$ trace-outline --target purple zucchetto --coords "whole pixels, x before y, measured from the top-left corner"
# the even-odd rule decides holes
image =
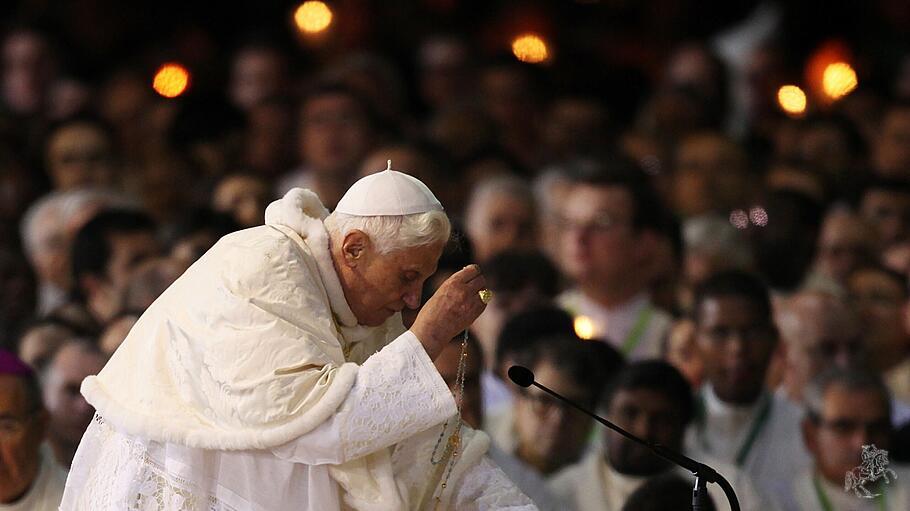
[[[26,376],[31,376],[33,373],[33,369],[24,362],[17,356],[11,352],[0,349],[0,375],[10,375],[23,377]]]

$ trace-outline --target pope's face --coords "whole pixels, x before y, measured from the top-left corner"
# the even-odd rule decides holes
[[[345,252],[348,276],[342,280],[346,283],[345,296],[360,325],[377,326],[386,321],[389,317],[405,308],[417,309],[420,305],[422,287],[426,279],[436,271],[437,264],[444,246],[442,242],[383,253],[379,253],[368,240],[356,253]]]

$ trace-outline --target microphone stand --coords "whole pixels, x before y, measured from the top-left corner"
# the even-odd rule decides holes
[[[600,423],[627,438],[650,449],[653,453],[689,471],[696,477],[692,503],[693,511],[705,511],[709,508],[707,502],[707,483],[716,483],[722,488],[729,502],[732,511],[740,511],[740,505],[731,484],[720,474],[710,467],[673,450],[665,446],[642,439],[626,431],[618,426],[544,386],[535,381],[533,372],[523,366],[512,366],[508,372],[509,378],[517,385],[524,387],[532,385],[539,388],[551,396],[570,405],[593,418]]]

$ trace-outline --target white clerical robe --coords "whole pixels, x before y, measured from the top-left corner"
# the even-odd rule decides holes
[[[593,337],[606,340],[629,359],[634,360],[660,357],[662,353],[662,346],[672,324],[672,317],[664,311],[654,306],[644,292],[625,303],[615,307],[607,308],[589,298],[581,290],[574,289],[565,292],[556,299],[559,305],[574,317],[585,317],[591,321]]]
[[[602,450],[596,450],[589,454],[579,462],[563,469],[552,478],[549,484],[551,492],[562,502],[565,510],[584,511],[620,511],[630,495],[647,481],[647,477],[631,476],[619,473],[607,463]],[[732,484],[742,511],[772,511],[776,509],[759,496],[748,477],[736,468],[714,460],[695,458],[720,472]],[[708,491],[718,511],[730,510],[730,506],[722,489],[717,484],[708,484]],[[694,477],[690,472],[680,469],[672,469],[685,480],[691,480],[694,488]],[[690,501],[680,503],[680,509],[686,508]]]
[[[793,491],[777,496],[780,500],[779,507],[784,511],[910,511],[910,466],[890,465],[897,477],[888,483],[877,487],[872,484],[866,485],[867,489],[876,493],[883,493],[884,497],[870,499],[858,497],[853,491],[846,491],[843,482],[835,484],[817,474],[814,468],[804,469],[791,483]],[[826,504],[831,506],[826,509]]]
[[[101,373],[83,381],[82,392],[98,413],[78,449],[68,479],[61,509],[100,510],[190,509],[241,510],[423,509],[433,507],[438,495],[441,509],[535,509],[484,454],[490,442],[484,434],[466,429],[456,465],[448,473],[445,462],[436,465],[452,427],[441,437],[442,423],[456,413],[453,397],[416,337],[402,327],[399,314],[377,328],[359,326],[344,296],[329,253],[328,237],[321,220],[328,214],[312,192],[296,189],[268,207],[265,225],[225,236],[166,291],[140,319]]]
[[[745,472],[762,494],[774,494],[785,490],[794,476],[811,464],[811,458],[803,443],[800,426],[803,412],[786,398],[766,393],[755,403],[747,406],[734,406],[720,400],[708,383],[699,394],[699,415],[688,428],[686,438],[686,449],[694,459],[711,458],[735,466]],[[744,459],[738,464],[737,457],[744,454]],[[767,413],[762,413],[767,402]]]
[[[24,496],[15,502],[7,504],[0,503],[0,511],[53,511],[58,508],[63,492],[67,475],[65,470],[57,463],[49,447],[45,445],[40,449],[40,465],[36,478]]]

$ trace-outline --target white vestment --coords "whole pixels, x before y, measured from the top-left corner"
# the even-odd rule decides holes
[[[442,487],[446,464],[430,464],[444,421],[456,414],[454,399],[417,338],[403,328],[398,313],[377,328],[360,326],[346,301],[329,252],[328,237],[322,222],[328,213],[312,192],[296,189],[267,208],[265,225],[225,236],[154,302],[100,373],[83,381],[82,392],[98,413],[76,453],[60,509],[111,510],[155,509],[272,510],[391,510],[431,508],[438,494],[443,509],[535,508],[484,455],[489,442],[484,434],[467,429],[446,489]]]
[[[896,480],[889,475],[890,483],[885,484],[880,480],[881,485],[869,484],[864,486],[873,493],[884,493],[884,500],[880,497],[870,499],[858,497],[853,491],[846,491],[842,482],[836,485],[817,474],[814,468],[805,469],[792,482],[792,491],[777,497],[781,500],[779,506],[783,511],[808,511],[825,510],[823,500],[830,505],[830,511],[910,511],[910,467],[891,464],[889,468],[895,472]]]
[[[658,308],[651,303],[646,293],[642,293],[625,303],[615,307],[607,308],[589,298],[580,290],[574,289],[562,293],[557,299],[558,304],[574,317],[585,317],[589,319],[593,328],[593,337],[607,341],[628,359],[635,360],[661,357],[663,343],[672,325],[673,319],[668,313]]]
[[[698,416],[689,426],[686,437],[686,449],[694,459],[711,458],[735,466],[746,473],[759,491],[766,495],[770,495],[785,491],[793,477],[811,464],[811,458],[803,443],[800,425],[802,418],[802,411],[788,399],[765,392],[755,404],[744,406],[734,406],[721,401],[708,383],[699,394],[700,410]],[[742,463],[737,463],[737,456],[743,456]],[[762,413],[766,402],[768,407],[766,413]]]
[[[628,498],[636,489],[647,481],[647,477],[638,477],[621,474],[607,464],[603,451],[598,449],[590,453],[578,463],[568,466],[552,477],[549,484],[551,492],[564,504],[564,509],[578,511],[620,511]],[[774,510],[757,493],[748,477],[736,468],[717,461],[695,458],[699,461],[707,464],[723,475],[732,485],[739,501],[740,507],[743,511],[769,511]],[[730,509],[727,499],[722,489],[717,484],[708,484],[708,491],[717,509],[721,511]],[[692,481],[694,486],[694,476],[682,468],[672,469],[684,479]],[[684,509],[691,502],[690,498],[687,502],[680,502],[679,509]]]

